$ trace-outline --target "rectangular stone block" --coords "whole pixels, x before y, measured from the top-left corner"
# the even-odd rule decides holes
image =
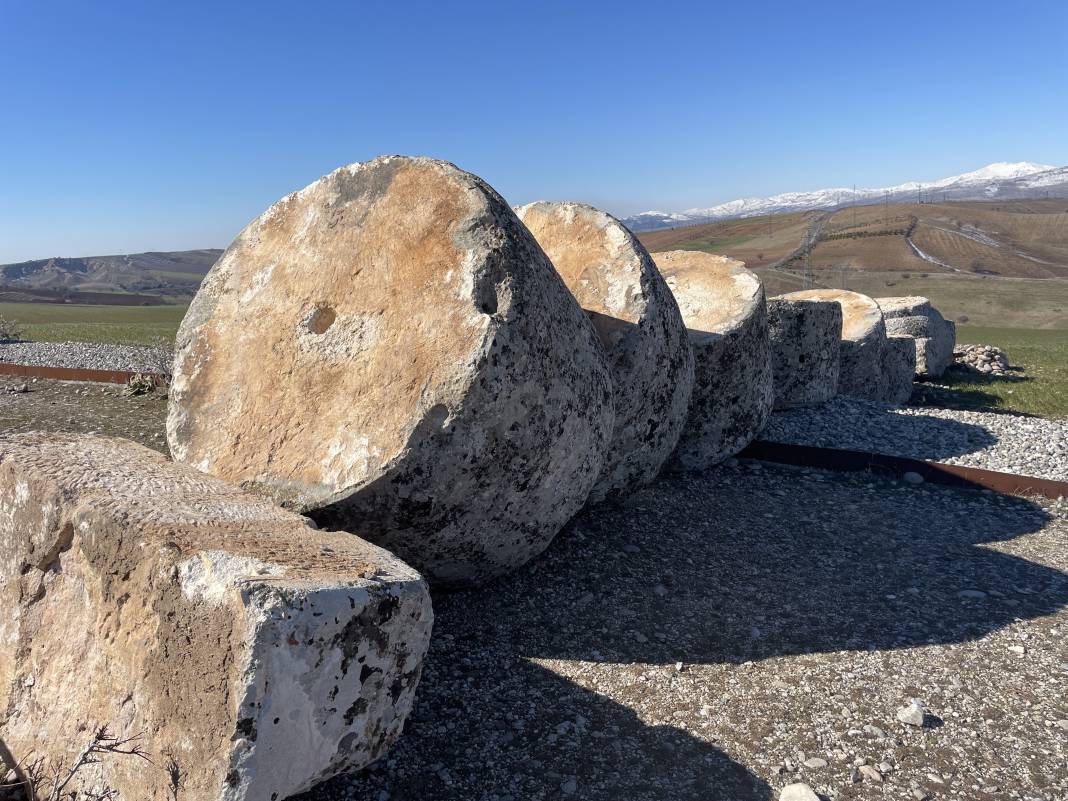
[[[400,732],[418,682],[433,620],[429,595],[420,574],[387,552],[348,533],[319,531],[308,520],[130,442],[93,436],[30,434],[0,438],[0,736],[18,759],[71,765],[99,726],[136,741],[152,761],[110,754],[79,772],[71,789],[113,788],[127,799],[198,801],[280,801],[336,774],[360,768],[381,756]]]

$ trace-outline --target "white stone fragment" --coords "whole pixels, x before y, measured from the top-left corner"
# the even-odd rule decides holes
[[[914,727],[923,727],[926,711],[923,702],[919,699],[913,698],[904,706],[898,709],[896,713],[896,718],[901,722]]]

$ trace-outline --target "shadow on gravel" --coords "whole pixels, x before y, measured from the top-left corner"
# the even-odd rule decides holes
[[[933,416],[899,413],[877,403],[849,401],[826,406],[776,411],[768,426],[761,434],[762,439],[783,442],[796,441],[788,432],[803,419],[806,432],[802,444],[890,454],[906,454],[914,457],[934,460],[974,453],[997,443],[998,437],[979,425]],[[926,389],[925,400],[932,391]]]
[[[1042,616],[1068,604],[1068,579],[1059,571],[978,546],[1038,531],[1049,519],[1043,509],[1019,498],[925,486],[914,488],[860,475],[814,473],[743,463],[739,468],[665,479],[622,504],[597,506],[577,518],[540,559],[512,576],[477,590],[435,595],[436,629],[414,716],[390,756],[394,773],[381,766],[355,777],[353,798],[518,800],[565,797],[560,788],[573,776],[581,799],[766,799],[770,787],[711,745],[671,726],[648,726],[630,709],[645,700],[637,676],[651,664],[737,663],[786,655],[861,649],[881,650],[976,639],[1015,620]],[[306,798],[344,798],[344,791],[323,788]],[[672,717],[668,708],[645,713],[657,720]],[[699,701],[681,694],[674,702],[688,708]],[[556,674],[566,670],[583,685]]]

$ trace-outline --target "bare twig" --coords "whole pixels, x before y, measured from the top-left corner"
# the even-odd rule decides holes
[[[110,801],[118,797],[118,791],[112,788],[102,788],[78,792],[66,789],[80,770],[87,766],[101,762],[104,757],[111,755],[136,757],[153,764],[147,753],[138,742],[143,734],[120,738],[110,733],[105,725],[95,730],[93,736],[70,767],[66,768],[55,762],[46,763],[44,759],[37,759],[21,770],[6,747],[0,741],[0,758],[13,765],[17,775],[23,783],[27,801]],[[174,798],[178,798],[174,790]]]

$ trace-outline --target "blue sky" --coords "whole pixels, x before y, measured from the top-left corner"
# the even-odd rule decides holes
[[[235,3],[0,0],[0,262],[42,257],[223,246],[269,203],[340,165],[389,152],[442,157],[484,177],[514,204],[540,198],[587,201],[618,214],[709,205],[734,198],[839,185],[877,186],[960,173],[1000,160],[1068,164],[1068,2],[742,3],[438,3],[277,2]]]

